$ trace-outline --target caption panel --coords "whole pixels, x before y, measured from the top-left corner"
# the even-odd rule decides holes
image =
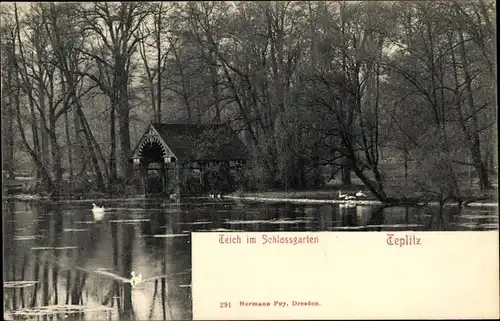
[[[485,232],[382,232],[346,232],[196,233],[192,233],[192,269],[193,319],[350,319],[369,318],[373,319],[430,318],[494,318],[499,316],[499,256],[498,231]]]

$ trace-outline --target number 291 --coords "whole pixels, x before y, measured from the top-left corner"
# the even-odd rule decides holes
[[[231,303],[229,302],[220,302],[220,308],[231,308]]]

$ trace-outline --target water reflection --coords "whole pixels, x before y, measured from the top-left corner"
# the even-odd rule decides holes
[[[420,208],[323,205],[271,204],[200,200],[179,204],[161,200],[127,201],[107,201],[105,214],[96,221],[91,203],[31,204],[13,202],[3,203],[4,279],[4,306],[13,318],[109,320],[168,320],[191,319],[191,256],[190,231],[349,231],[430,231],[479,230],[498,229],[498,209],[424,207]],[[134,287],[130,285],[131,271],[142,274],[144,280]]]

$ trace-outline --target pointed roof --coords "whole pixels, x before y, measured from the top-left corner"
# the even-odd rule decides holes
[[[247,148],[228,124],[159,124],[157,123],[152,125],[173,153],[181,160],[244,160],[248,159],[248,153]]]

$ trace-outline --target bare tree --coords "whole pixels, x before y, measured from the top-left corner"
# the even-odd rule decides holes
[[[80,16],[85,29],[91,33],[89,49],[81,48],[82,52],[95,61],[97,68],[97,74],[85,72],[88,77],[94,81],[111,100],[111,115],[112,151],[114,147],[114,112],[117,116],[120,151],[119,164],[126,180],[132,177],[132,169],[129,159],[131,150],[130,143],[130,130],[129,81],[131,61],[132,56],[138,44],[145,36],[138,36],[139,28],[150,12],[148,3],[121,3],[117,4],[101,3],[95,3],[82,8]],[[113,177],[115,159],[111,154],[110,161],[110,172]],[[99,48],[94,45],[94,40],[98,42]],[[108,70],[108,75],[100,74]],[[104,77],[108,77],[108,81],[104,81]]]

